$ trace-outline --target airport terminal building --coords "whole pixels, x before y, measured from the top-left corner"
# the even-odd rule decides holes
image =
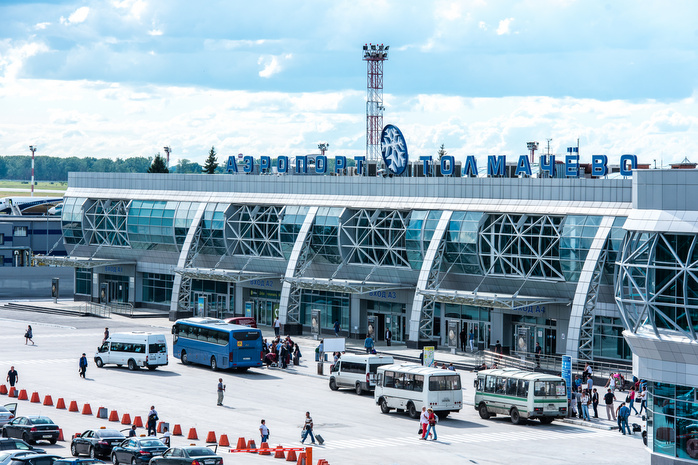
[[[71,173],[61,218],[67,257],[46,258],[75,268],[76,300],[114,301],[169,310],[170,320],[193,315],[221,317],[251,315],[262,325],[271,325],[277,316],[287,333],[309,332],[313,312],[319,310],[321,331],[330,334],[337,320],[343,336],[363,338],[371,326],[380,341],[390,328],[394,342],[416,347],[456,345],[460,330],[473,333],[478,348],[491,348],[498,339],[509,353],[531,352],[538,341],[546,354],[570,355],[576,360],[633,360],[635,373],[649,381],[649,438],[654,462],[698,459],[698,344],[695,337],[698,324],[698,175],[697,170],[634,170],[630,179],[436,176],[389,177],[348,175],[254,174],[211,175]]]

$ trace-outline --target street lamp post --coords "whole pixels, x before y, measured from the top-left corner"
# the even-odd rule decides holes
[[[166,166],[169,170],[169,163],[170,159],[171,147],[170,146],[166,146],[163,148],[166,154]]]
[[[35,152],[37,149],[33,144],[29,146],[31,153],[32,151],[31,172],[31,195],[33,198],[34,194],[34,183],[35,177],[34,179],[35,159]]]

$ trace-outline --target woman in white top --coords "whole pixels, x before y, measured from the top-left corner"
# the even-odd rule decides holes
[[[420,417],[420,428],[422,432],[422,437],[419,439],[424,440],[426,440],[426,436],[428,428],[429,420],[428,421],[429,416],[428,415],[427,408],[423,406],[422,411]]]

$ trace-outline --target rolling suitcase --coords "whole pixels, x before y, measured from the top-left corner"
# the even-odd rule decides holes
[[[323,445],[324,444],[324,440],[321,435],[317,434],[316,433],[315,438],[316,440],[319,445]]]

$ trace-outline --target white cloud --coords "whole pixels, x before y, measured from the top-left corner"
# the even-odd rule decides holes
[[[70,15],[67,19],[62,16],[60,18],[60,23],[65,25],[78,24],[82,23],[86,20],[88,16],[90,11],[90,7],[80,7]]]
[[[486,31],[488,30],[488,26],[487,25],[484,21],[480,21],[478,24],[479,29]]]
[[[275,56],[273,55],[263,56],[258,59],[258,64],[263,65],[263,69],[258,73],[260,77],[267,78],[279,73],[283,70],[283,63],[291,59],[293,54],[284,54],[286,55]]]
[[[514,19],[515,18],[505,18],[507,19],[500,20],[498,27],[496,31],[497,35],[501,35],[510,34],[510,26],[512,21],[513,23]]]
[[[111,3],[118,9],[123,9],[127,10],[129,16],[139,21],[147,7],[147,3],[142,0],[115,0]]]
[[[43,30],[47,28],[47,27],[52,24],[49,22],[39,22],[41,23],[37,23],[34,27],[35,30]]]
[[[153,29],[149,31],[148,30],[148,35],[153,36],[161,36],[163,35],[163,31],[159,29]]]
[[[5,84],[16,79],[26,60],[31,57],[50,50],[45,44],[38,42],[28,42],[16,44],[9,40],[0,41],[0,82]],[[3,89],[0,85],[0,97],[2,94]]]

